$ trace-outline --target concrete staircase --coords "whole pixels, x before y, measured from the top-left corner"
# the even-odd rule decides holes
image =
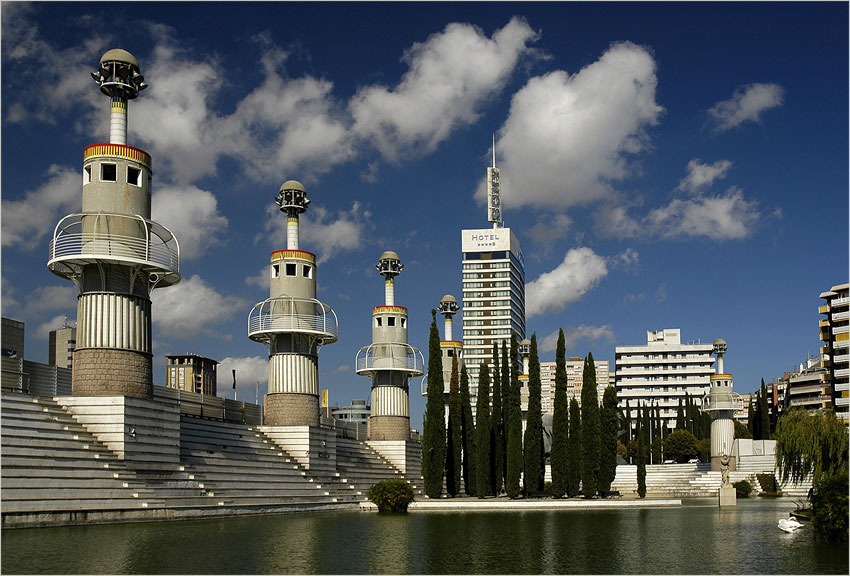
[[[370,486],[386,479],[395,478],[403,479],[412,485],[416,496],[423,496],[421,478],[407,478],[395,467],[366,444],[357,440],[337,438],[337,468],[340,474],[353,488],[361,501],[366,500],[366,494]]]
[[[257,429],[247,425],[183,416],[180,425],[180,459],[186,470],[202,481],[206,494],[222,506],[235,507],[296,507],[357,502],[357,495],[341,478],[313,476],[277,445]]]
[[[11,392],[2,392],[2,413],[2,489],[0,493],[3,516],[55,512],[70,515],[80,512],[96,510],[129,510],[162,506],[164,502],[161,497],[109,450],[97,440],[49,397],[33,396]]]

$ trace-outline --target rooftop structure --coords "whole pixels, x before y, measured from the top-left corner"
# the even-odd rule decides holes
[[[48,341],[48,361],[50,365],[66,368],[72,368],[73,353],[76,343],[76,328],[69,325],[66,317],[63,326],[55,330],[50,331]]]
[[[149,399],[153,396],[151,314],[150,292],[155,288],[174,284],[180,281],[180,261],[179,244],[169,229],[151,220],[152,162],[148,153],[127,145],[128,101],[135,98],[146,86],[137,61],[128,51],[113,48],[105,53],[92,77],[102,93],[110,99],[110,142],[90,145],[85,149],[83,163],[82,212],[65,216],[56,226],[49,246],[48,267],[53,273],[74,282],[78,288],[77,334],[73,362],[73,394],[77,396],[131,396]]]
[[[216,360],[193,354],[166,355],[167,360],[166,373],[166,387],[186,391],[212,396],[217,396],[217,365],[219,364]]]

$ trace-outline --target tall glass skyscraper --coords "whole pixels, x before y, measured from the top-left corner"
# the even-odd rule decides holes
[[[463,357],[470,379],[470,391],[474,403],[477,396],[478,377],[482,361],[491,364],[493,342],[498,343],[500,350],[503,340],[509,345],[511,333],[516,333],[518,343],[525,338],[525,282],[524,263],[520,243],[515,234],[508,228],[503,227],[501,206],[499,169],[495,167],[495,151],[493,165],[487,169],[488,189],[488,219],[493,224],[491,228],[462,230],[462,283]]]

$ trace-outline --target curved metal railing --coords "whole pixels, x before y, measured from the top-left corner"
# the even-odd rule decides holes
[[[730,410],[735,411],[743,410],[743,400],[740,394],[729,391],[723,391],[721,392],[709,392],[703,397],[702,402],[701,411],[706,412]]]
[[[401,371],[406,372],[413,376],[421,376],[424,372],[424,357],[418,349],[406,343],[373,343],[360,349],[356,355],[356,374],[367,374],[378,371]]]
[[[316,299],[288,297],[278,297],[269,299],[255,305],[248,316],[248,337],[257,340],[265,340],[269,336],[276,333],[302,333],[315,334],[322,338],[324,344],[336,342],[338,338],[338,319],[332,308]]]
[[[53,238],[49,245],[48,267],[53,271],[61,274],[63,270],[59,263],[69,268],[101,260],[139,264],[152,273],[158,273],[164,276],[158,282],[168,284],[179,281],[180,256],[179,243],[171,231],[166,227],[139,216],[104,213],[67,215],[55,227]],[[139,231],[137,235],[122,233],[134,229]]]

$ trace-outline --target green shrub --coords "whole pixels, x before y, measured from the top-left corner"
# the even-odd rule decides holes
[[[814,527],[818,534],[824,537],[829,541],[848,541],[848,474],[844,472],[825,476],[815,483],[813,493],[811,497],[813,520]]]
[[[399,479],[387,479],[376,484],[369,488],[367,495],[368,499],[377,506],[379,512],[406,512],[409,504],[414,501],[414,493],[412,487],[405,480]]]
[[[735,482],[731,485],[735,488],[737,497],[744,498],[748,498],[753,489],[752,485],[746,480],[740,480],[742,481]]]

